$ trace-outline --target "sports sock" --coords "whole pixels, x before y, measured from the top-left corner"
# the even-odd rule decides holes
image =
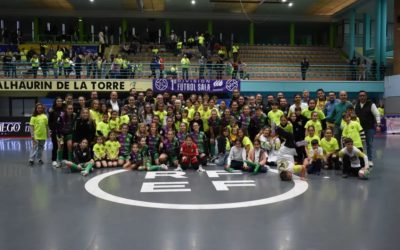
[[[148,167],[148,170],[151,171],[161,171],[162,169],[160,166],[156,165],[152,165]]]
[[[63,155],[63,151],[62,150],[58,150],[57,153],[57,161],[60,162],[62,161]]]
[[[78,165],[79,164],[72,163],[72,165],[70,167],[71,170],[76,170],[74,171],[79,170]]]
[[[72,161],[73,156],[73,152],[70,150],[68,150],[68,160],[71,161]]]
[[[84,170],[85,172],[90,173],[90,172],[93,167],[93,163],[89,163],[87,164],[86,165],[86,166]]]

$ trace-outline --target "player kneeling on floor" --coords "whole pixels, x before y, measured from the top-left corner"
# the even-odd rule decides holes
[[[159,164],[152,165],[153,160],[155,161],[155,159],[151,159],[153,155],[150,152],[149,148],[147,144],[147,141],[145,137],[144,137],[139,140],[139,154],[141,158],[140,164],[137,169],[140,171],[157,171],[168,170],[168,166],[164,164],[163,164],[157,165]],[[165,162],[166,161],[163,156],[162,158],[161,156],[161,160]],[[159,162],[160,158],[157,156],[156,160],[158,160],[156,162]]]
[[[192,169],[198,170],[199,168],[199,163],[198,158],[199,154],[197,146],[190,135],[186,135],[185,141],[182,145],[180,149],[181,159],[181,166],[178,166],[176,170],[179,171],[185,170],[189,168],[194,168]]]
[[[313,139],[311,142],[311,149],[307,150],[308,157],[304,160],[303,165],[308,167],[307,168],[307,173],[310,174],[315,174],[319,175],[324,164],[323,158],[324,160],[323,150],[319,145],[318,140]]]
[[[132,170],[136,169],[143,164],[143,160],[142,156],[139,151],[139,147],[137,143],[133,143],[135,144],[132,144],[130,156],[129,160],[123,165],[123,168],[128,170]],[[145,138],[144,139],[145,141]]]
[[[87,176],[92,169],[94,164],[94,161],[91,156],[90,151],[88,146],[89,144],[87,139],[83,139],[80,143],[76,148],[73,153],[73,161],[68,161],[64,160],[62,163],[63,167],[67,167],[67,168],[71,169],[72,172],[80,171],[83,176]]]
[[[162,145],[162,153],[159,158],[160,163],[163,164],[167,164],[167,166],[174,166],[175,168],[179,166],[178,156],[180,151],[179,142],[175,135],[174,131],[170,130],[169,129],[163,142]]]
[[[253,174],[257,174],[258,172],[265,173],[269,170],[266,164],[268,159],[267,151],[266,153],[261,147],[261,142],[259,139],[255,139],[253,143],[253,147],[249,152],[247,160],[244,161],[247,165],[249,169],[248,170],[249,172],[253,172]]]
[[[345,147],[339,151],[339,157],[343,164],[343,173],[342,177],[346,179],[349,175],[352,176],[362,176],[363,179],[365,176],[369,176],[369,169],[368,159],[366,155],[360,150],[353,145],[353,140],[350,138],[345,138],[344,141]],[[364,170],[361,173],[360,170]],[[365,171],[368,171],[367,174],[366,173]]]

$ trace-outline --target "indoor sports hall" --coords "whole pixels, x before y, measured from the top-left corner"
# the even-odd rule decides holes
[[[261,249],[284,250],[391,250],[399,249],[396,239],[400,234],[399,162],[400,138],[400,0],[120,0],[19,0],[0,2],[0,201],[0,249],[9,250],[115,250],[119,249],[180,250],[244,250]]]

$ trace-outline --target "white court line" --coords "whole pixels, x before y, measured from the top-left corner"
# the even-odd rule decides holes
[[[145,207],[154,208],[169,209],[192,210],[205,210],[222,209],[241,208],[265,205],[275,203],[294,198],[304,193],[308,188],[308,183],[297,178],[294,178],[294,187],[290,190],[282,194],[275,196],[262,199],[240,202],[209,204],[185,204],[163,203],[151,202],[129,199],[110,194],[104,191],[99,187],[99,183],[107,177],[129,171],[127,170],[116,170],[111,172],[105,173],[94,177],[87,181],[85,185],[86,190],[95,197],[116,203],[127,205]],[[276,169],[272,169],[268,172],[279,173]]]

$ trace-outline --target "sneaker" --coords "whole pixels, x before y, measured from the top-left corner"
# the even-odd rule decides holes
[[[29,160],[29,166],[33,167],[34,163],[34,161],[33,160]]]
[[[371,169],[374,165],[372,161],[369,161],[368,163],[370,168],[371,166]]]
[[[160,166],[162,170],[166,170],[164,171],[168,170],[168,166],[164,164],[161,164]]]
[[[38,164],[43,165],[43,161],[41,159],[40,161],[39,159]]]
[[[59,164],[57,161],[53,161],[52,164],[53,167],[57,167]]]
[[[343,178],[348,178],[348,175],[347,174],[343,174],[342,177]]]
[[[202,166],[198,166],[200,167],[197,169],[197,172],[201,173],[199,172],[205,172],[204,168]]]
[[[174,170],[177,171],[183,171],[181,167],[179,166]]]
[[[142,171],[146,170],[146,167],[142,166],[139,166],[138,169],[138,171]]]
[[[56,162],[55,168],[61,168],[62,167],[62,163],[60,162]],[[54,165],[53,164],[53,166],[54,166]]]
[[[88,171],[83,170],[82,172],[81,170],[81,175],[83,176],[87,176],[88,175]]]

